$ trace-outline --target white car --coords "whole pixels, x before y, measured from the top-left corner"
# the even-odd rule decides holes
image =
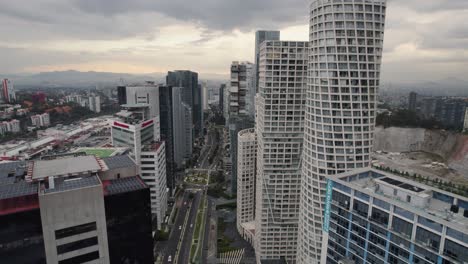
[[[168,262],[172,262],[172,257],[171,254],[168,258]]]
[[[191,224],[190,227],[191,229],[193,226],[193,224]]]
[[[179,226],[179,230],[183,229],[182,228],[182,226]]]

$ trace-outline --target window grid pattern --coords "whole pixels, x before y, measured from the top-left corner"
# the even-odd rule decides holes
[[[256,209],[255,245],[257,260],[277,260],[283,258],[289,261],[295,259],[297,247],[297,229],[300,192],[300,166],[302,151],[304,117],[308,42],[264,41],[260,49],[259,86],[256,103],[257,113],[256,131],[258,140],[257,157]]]
[[[308,86],[306,99],[304,139],[304,150],[302,166],[302,181],[298,249],[298,263],[319,263],[321,254],[323,207],[325,191],[325,177],[354,169],[369,166],[371,159],[370,155],[373,143],[376,109],[376,97],[378,92],[383,41],[386,0],[316,0],[311,3],[310,20],[310,38]]]

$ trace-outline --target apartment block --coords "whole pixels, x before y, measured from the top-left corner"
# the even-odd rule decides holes
[[[307,63],[308,43],[293,41],[264,41],[260,49],[260,62],[259,91],[256,99],[257,117],[256,121],[257,149],[256,211],[255,216],[255,250],[258,263],[265,261],[280,260],[292,261],[296,258],[300,191],[301,183],[301,158],[303,141],[305,101],[306,97]]]

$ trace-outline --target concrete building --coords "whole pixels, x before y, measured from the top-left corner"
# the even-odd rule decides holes
[[[144,145],[141,154],[141,163],[140,167],[141,173],[141,177],[146,184],[150,187],[151,209],[153,214],[156,214],[156,222],[158,230],[161,230],[164,219],[167,209],[168,195],[167,186],[166,163],[166,157],[165,155],[166,151],[164,142],[154,142],[156,143]]]
[[[303,141],[307,70],[308,42],[286,41],[263,41],[260,50],[260,70],[259,89],[256,100],[257,115],[256,124],[256,130],[258,146],[257,153],[256,209],[255,216],[255,247],[257,263],[265,261],[294,261],[296,256],[300,190],[301,186],[301,158]]]
[[[124,110],[117,114],[120,120],[113,121],[111,131],[113,147],[128,147],[130,150],[130,154],[140,166],[140,174],[146,184],[150,187],[151,199],[151,212],[156,216],[157,226],[159,230],[164,220],[168,197],[167,190],[166,160],[165,156],[166,152],[165,147],[165,143],[160,141],[159,134],[159,125],[155,117],[149,119],[151,108],[146,104],[138,104],[134,105],[123,105]]]
[[[160,86],[159,89],[160,117],[160,128],[161,140],[165,142],[166,148],[166,164],[167,180],[168,188],[172,191],[175,187],[175,171],[177,167],[175,160],[175,155],[182,155],[177,153],[176,144],[181,144],[175,141],[181,142],[181,138],[177,138],[177,132],[175,129],[175,124],[178,124],[179,121],[175,119],[174,112],[174,107],[178,106],[182,103],[180,100],[180,88],[174,88],[170,86]]]
[[[465,132],[468,131],[468,107],[466,107],[465,112],[464,123],[464,127],[463,129]]]
[[[21,132],[20,122],[21,121],[15,119],[8,121],[0,122],[0,135],[2,135],[6,133],[17,133]]]
[[[226,84],[222,84],[219,89],[219,108],[222,114],[223,112],[224,114],[224,95],[226,88]]]
[[[154,82],[147,82],[143,85],[129,86],[126,87],[126,104],[128,105],[147,104],[149,107],[149,117],[157,117],[159,121],[160,106],[159,97],[159,86],[154,84]]]
[[[100,113],[101,111],[101,100],[100,96],[92,94],[88,98],[88,106],[90,110],[96,113]]]
[[[182,144],[184,144],[182,148],[183,150],[183,161],[184,163],[191,159],[192,158],[193,148],[193,127],[188,124],[193,124],[193,118],[192,120],[193,114],[192,110],[187,104],[183,103],[182,103],[180,108],[181,120],[184,122],[181,122],[179,127],[181,127],[182,137],[183,139]]]
[[[414,113],[417,109],[417,93],[413,92],[410,92],[409,97],[408,108],[410,111],[414,111]]]
[[[321,263],[335,264],[347,260],[354,263],[465,263],[468,258],[468,240],[466,229],[468,222],[468,198],[422,184],[381,171],[365,168],[327,178],[326,196],[324,211],[323,237]]]
[[[51,159],[27,162],[0,163],[0,219],[2,223],[0,230],[0,255],[2,262],[19,264],[34,263],[119,263],[123,260],[134,263],[153,263],[153,242],[152,238],[148,188],[138,176],[138,169],[134,161],[127,156],[119,156],[103,159],[90,156],[65,155]]]
[[[260,47],[263,42],[267,40],[280,40],[280,31],[274,31],[260,30],[256,32],[255,39],[255,81],[256,93],[258,92],[259,84],[259,75],[260,55]]]
[[[6,103],[12,103],[16,101],[16,92],[13,85],[12,81],[8,79],[3,79],[2,84],[2,90],[1,97],[0,99],[3,99],[2,101]]]
[[[229,116],[231,117],[235,115],[250,115],[253,119],[255,112],[254,106],[255,86],[255,67],[252,63],[246,62],[238,62],[236,61],[231,64],[231,71],[230,75],[231,77],[229,91],[230,95],[229,100]]]
[[[201,87],[198,83],[198,73],[189,71],[174,71],[172,72],[168,72],[166,79],[166,83],[168,86],[179,87],[183,88],[182,91],[182,100],[185,104],[189,106],[192,112],[192,117],[194,128],[194,137],[198,137],[203,130],[203,119],[202,102]]]
[[[205,111],[210,109],[209,105],[210,95],[210,90],[206,82],[204,82],[201,84],[202,96],[202,110]]]
[[[350,2],[338,2],[314,0],[310,7],[310,39],[308,85],[306,103],[304,146],[302,161],[302,181],[299,226],[299,238],[297,248],[298,255],[297,262],[304,264],[319,263],[322,253],[321,248],[324,202],[326,190],[325,177],[360,168],[370,166],[374,134],[383,43],[386,6],[386,0],[357,0]]]
[[[256,171],[256,157],[257,147],[255,128],[240,131],[238,134],[238,152],[237,165],[238,169],[237,182],[237,219],[236,223],[239,234],[247,241],[253,245],[255,236],[254,229],[255,231],[255,193]]]
[[[31,118],[32,126],[37,127],[46,127],[50,126],[50,117],[49,113],[42,113],[44,114],[40,114],[31,116]]]

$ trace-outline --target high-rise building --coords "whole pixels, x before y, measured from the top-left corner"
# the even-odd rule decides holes
[[[286,41],[263,41],[260,50],[260,60],[259,91],[256,98],[257,118],[256,123],[257,145],[257,171],[256,194],[255,231],[255,247],[257,263],[265,261],[294,261],[296,256],[300,191],[301,185],[301,158],[303,141],[307,70],[307,64],[308,42]]]
[[[234,61],[231,66],[231,77],[229,93],[230,91],[229,103],[229,116],[231,117],[235,115],[249,115],[254,118],[254,98],[251,97],[256,93],[252,93],[255,89],[254,83],[255,77],[255,69],[253,64],[248,62],[240,62]]]
[[[3,263],[25,264],[32,263],[153,263],[153,244],[150,205],[150,193],[148,188],[138,176],[138,168],[134,161],[127,156],[118,156],[102,159],[91,156],[70,155],[58,158],[26,162],[13,162],[0,164],[0,249],[0,257]]]
[[[221,84],[221,85],[219,89],[219,108],[221,113],[224,113],[224,95],[226,88],[226,84]]]
[[[209,104],[210,94],[210,90],[206,82],[203,82],[201,88],[202,86],[202,111],[209,110]]]
[[[468,131],[468,105],[465,109],[464,124],[463,129],[464,131]]]
[[[44,114],[39,114],[31,116],[31,118],[32,126],[37,127],[46,127],[50,126],[50,117],[49,113],[42,113]]]
[[[3,79],[2,84],[2,93],[3,101],[6,103],[11,103],[15,101],[16,101],[16,94],[12,81],[8,79]]]
[[[160,120],[160,128],[161,140],[165,142],[166,146],[166,161],[167,183],[172,193],[175,187],[175,172],[177,165],[175,162],[175,147],[176,141],[181,139],[177,139],[174,124],[179,120],[175,120],[173,107],[179,105],[183,102],[176,100],[181,98],[174,95],[174,91],[180,92],[180,88],[174,88],[170,86],[159,86]]]
[[[411,111],[416,111],[417,109],[417,93],[413,92],[410,92],[409,97],[408,105],[408,109]]]
[[[194,128],[194,137],[198,137],[203,128],[203,118],[201,88],[198,83],[198,73],[189,71],[174,71],[168,73],[166,80],[166,84],[169,86],[178,87],[182,87],[182,100],[185,104],[189,106],[192,112],[192,117]]]
[[[159,115],[160,110],[159,95],[159,86],[154,84],[154,82],[147,82],[143,85],[129,86],[126,87],[125,95],[126,93],[126,104],[128,105],[147,104],[149,108],[149,115],[151,118],[156,117],[159,124],[160,113]]]
[[[127,104],[127,93],[126,95],[127,87],[125,86],[118,86],[117,89],[117,94],[118,104],[121,105]]]
[[[156,217],[157,228],[160,229],[164,220],[168,197],[167,190],[166,157],[165,143],[160,140],[160,127],[156,117],[150,117],[151,108],[146,104],[139,103],[132,105],[123,105],[124,110],[117,114],[119,120],[114,120],[112,124],[111,134],[113,147],[126,147],[130,149],[130,154],[140,166],[140,174],[146,184],[150,187],[151,199],[151,211]]]
[[[358,168],[370,166],[374,134],[383,43],[386,0],[357,0],[345,2],[314,0],[310,7],[310,38],[308,83],[306,103],[304,146],[302,161],[302,181],[299,226],[298,254],[297,262],[301,264],[319,263],[322,253],[321,249],[324,202],[326,190],[325,177]]]
[[[238,153],[237,164],[238,168],[237,183],[237,219],[236,223],[239,234],[246,240],[253,244],[255,233],[255,194],[256,172],[256,158],[257,146],[255,130],[254,128],[243,130],[238,133]]]
[[[101,111],[101,101],[100,96],[96,95],[93,94],[88,97],[88,105],[90,110],[96,113],[100,113]]]
[[[186,125],[188,124],[192,124],[193,120],[192,118],[193,116],[193,112],[191,108],[187,104],[183,103],[182,102],[180,109],[181,119],[179,119],[183,122],[178,126],[181,127],[182,136],[183,140],[182,139],[182,144],[184,144],[183,148],[183,162],[185,162],[191,159],[192,158],[193,146],[193,134],[194,134],[192,125]]]
[[[256,93],[258,92],[259,84],[259,75],[260,51],[260,47],[263,42],[267,40],[280,40],[280,31],[272,31],[260,30],[256,32],[255,39],[255,81]]]
[[[466,230],[468,223],[468,198],[399,177],[392,174],[366,168],[328,177],[327,181],[323,230],[323,237],[321,263],[425,263],[465,263],[468,258],[468,238]]]

